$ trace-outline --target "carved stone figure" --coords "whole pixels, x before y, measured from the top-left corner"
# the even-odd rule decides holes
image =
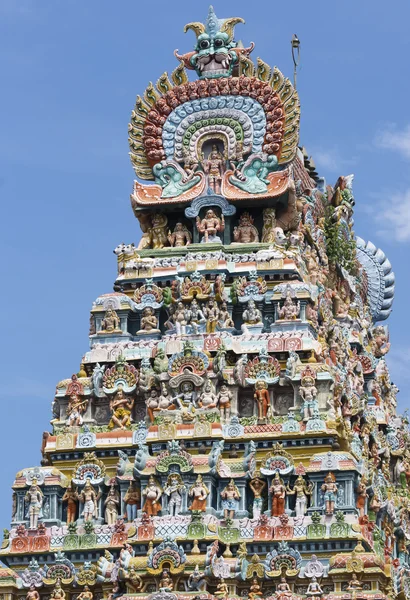
[[[218,405],[220,412],[221,423],[225,423],[230,419],[230,414],[232,395],[227,385],[223,384],[220,389],[217,397],[218,399]]]
[[[37,484],[37,479],[33,477],[32,483],[25,495],[25,500],[28,504],[29,524],[30,529],[37,529],[38,524],[38,520],[40,515],[43,504],[43,500],[44,498],[41,489]]]
[[[34,585],[31,585],[26,595],[26,600],[40,600],[40,596]]]
[[[223,214],[219,218],[216,214],[211,208],[205,213],[205,217],[202,219],[198,216],[196,220],[196,226],[199,233],[203,235],[201,243],[213,243],[217,242],[221,243],[222,241],[218,236],[218,232],[223,232],[225,227],[224,217]]]
[[[207,303],[204,309],[204,315],[206,319],[206,333],[214,333],[217,327],[219,318],[220,316],[220,312],[218,306],[216,302],[213,298],[210,298]]]
[[[246,325],[262,325],[262,315],[260,310],[256,306],[255,301],[251,299],[248,301],[247,306],[243,313],[243,320]]]
[[[324,592],[321,587],[317,581],[317,577],[313,576],[309,584],[306,592],[306,596],[309,598],[314,598],[317,600],[321,600],[322,596]]]
[[[80,427],[83,423],[83,415],[87,409],[88,399],[81,400],[77,394],[71,394],[67,408],[67,425],[71,427]]]
[[[90,478],[87,478],[84,487],[79,496],[80,499],[83,504],[83,515],[84,521],[91,521],[93,517],[98,518],[98,501],[101,494],[97,494],[94,488],[91,484]]]
[[[161,579],[159,585],[159,591],[165,593],[163,592],[168,592],[168,593],[172,592],[174,587],[172,579],[168,570],[164,569],[162,573]]]
[[[190,311],[186,308],[182,302],[178,302],[175,310],[172,316],[172,320],[174,324],[177,335],[185,335],[187,332],[187,326],[190,321]]]
[[[275,595],[277,599],[278,600],[287,600],[292,597],[292,593],[289,585],[286,581],[286,577],[281,577],[280,583],[277,584]]]
[[[239,504],[240,494],[238,489],[233,480],[231,479],[229,483],[226,486],[221,492],[222,503],[222,507],[224,511],[224,519],[234,519],[236,511],[238,510]]]
[[[368,497],[366,485],[364,481],[360,481],[358,485],[356,491],[357,495],[356,504],[356,508],[357,508],[359,512],[359,516],[362,517],[365,515],[366,501]]]
[[[175,226],[174,231],[171,233],[169,230],[168,236],[168,240],[171,246],[176,247],[180,247],[187,246],[191,243],[192,239],[191,235],[186,226],[179,221]]]
[[[66,598],[66,594],[62,588],[60,579],[58,578],[55,586],[52,591],[50,595],[50,599],[53,600],[65,600]]]
[[[229,594],[229,589],[227,585],[224,580],[225,579],[221,579],[219,583],[217,584],[217,588],[214,594],[217,598],[228,598]]]
[[[129,486],[124,496],[124,502],[126,513],[124,516],[126,517],[128,522],[134,521],[137,517],[137,511],[140,506],[141,498],[141,494],[139,489],[134,481],[130,481]]]
[[[308,498],[312,493],[313,489],[313,483],[308,487],[302,475],[299,475],[294,484],[293,491],[288,485],[286,489],[288,495],[296,495],[295,511],[296,517],[302,517],[306,514],[307,510]]]
[[[262,596],[263,598],[263,592],[261,586],[260,586],[257,578],[252,578],[252,583],[249,590],[248,597],[249,600],[259,600]]]
[[[258,419],[263,420],[267,418],[268,413],[270,406],[270,398],[267,383],[263,380],[258,380],[255,384],[255,389],[254,398],[257,404],[258,412]]]
[[[87,585],[85,585],[82,592],[77,596],[77,600],[93,600],[93,594],[90,589]]]
[[[205,582],[205,574],[204,572],[199,570],[199,567],[197,563],[193,572],[193,573],[190,574],[188,580],[188,587],[190,590],[199,591],[202,589]]]
[[[127,398],[124,393],[122,387],[119,387],[118,391],[110,401],[110,408],[112,412],[112,416],[107,428],[110,429],[119,428],[125,430],[130,428],[131,424],[131,414],[134,403],[134,398]]]
[[[329,473],[325,478],[324,483],[321,488],[324,493],[325,509],[327,515],[334,515],[334,510],[335,504],[337,497],[338,486],[335,482],[335,477],[333,473]]]
[[[140,334],[144,334],[157,333],[161,330],[158,329],[158,320],[155,315],[155,311],[150,307],[145,307],[142,313],[141,322],[141,329],[136,333]]]
[[[213,190],[215,194],[221,194],[221,187],[222,177],[225,170],[225,161],[223,156],[218,150],[216,144],[214,144],[211,151],[208,156],[207,159],[203,160],[203,164],[204,170],[207,176],[208,186]]]
[[[152,226],[151,231],[151,236],[152,248],[155,249],[163,248],[167,242],[167,224],[168,220],[165,214],[158,213],[154,213],[151,217]]]
[[[300,314],[300,302],[295,303],[292,298],[290,291],[288,291],[283,305],[279,311],[279,318],[283,320],[290,320],[297,319]]]
[[[285,513],[285,507],[286,489],[282,480],[278,472],[276,472],[271,485],[268,492],[272,495],[272,500],[271,515],[276,517],[281,515]]]
[[[201,475],[198,475],[195,484],[192,485],[188,492],[189,496],[193,499],[191,504],[188,509],[191,511],[197,511],[206,512],[206,504],[207,498],[209,494],[209,490],[204,483]]]
[[[233,232],[233,238],[235,243],[259,243],[259,236],[258,232],[256,228],[253,224],[254,220],[248,212],[245,212],[240,216],[238,226],[234,227]]]
[[[222,302],[219,312],[218,329],[221,329],[234,328],[234,323],[231,317],[227,307],[227,303],[226,302]]]
[[[71,479],[70,486],[66,490],[62,498],[62,501],[67,503],[67,524],[74,522],[76,520],[76,516],[78,503],[78,493],[73,481]]]
[[[258,477],[254,477],[250,482],[249,485],[254,495],[253,508],[253,519],[259,519],[262,510],[263,504],[263,499],[262,494],[266,487],[266,482],[262,479]]]
[[[121,333],[120,324],[120,320],[115,310],[109,308],[105,313],[104,317],[101,322],[101,330],[97,333],[101,334],[112,333]]]
[[[143,490],[142,495],[146,498],[143,506],[142,511],[150,516],[157,516],[161,510],[161,506],[160,499],[162,495],[162,491],[160,487],[157,483],[154,477],[150,476],[147,487]]]
[[[118,492],[115,487],[115,484],[111,484],[111,486],[107,496],[104,502],[105,510],[105,520],[108,525],[114,525],[118,518],[118,514],[120,501],[120,497]]]
[[[317,395],[317,389],[315,385],[315,374],[308,365],[301,375],[301,385],[299,389],[299,393],[303,401],[302,410],[303,420],[307,421],[314,416],[315,410],[318,408],[316,399]]]
[[[179,474],[172,474],[168,477],[166,485],[164,488],[164,493],[169,497],[168,504],[168,508],[170,516],[175,516],[179,515],[181,511],[182,501],[182,496],[186,489],[181,477]]]
[[[218,400],[216,395],[213,390],[212,382],[208,379],[205,384],[202,392],[199,398],[198,404],[200,408],[204,408],[208,409],[215,408],[217,405]]]
[[[190,324],[194,333],[198,333],[205,326],[206,320],[204,313],[201,309],[195,297],[191,302],[189,309],[190,313]]]

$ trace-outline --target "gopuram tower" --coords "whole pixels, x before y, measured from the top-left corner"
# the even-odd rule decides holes
[[[80,372],[58,382],[52,408],[51,431],[43,435],[41,466],[28,466],[17,473],[14,483],[12,521],[1,545],[0,600],[98,600],[102,599],[175,600],[247,599],[254,600],[404,600],[410,596],[409,434],[406,421],[396,414],[396,393],[385,360],[389,347],[387,328],[381,324],[390,314],[394,291],[394,275],[384,252],[353,234],[353,176],[340,176],[333,187],[325,183],[299,144],[299,98],[293,86],[277,68],[250,58],[253,49],[236,42],[234,30],[242,18],[218,19],[211,6],[206,22],[185,25],[196,38],[194,51],[176,57],[179,63],[171,74],[164,73],[137,98],[129,127],[130,156],[137,176],[130,199],[143,233],[139,243],[117,245],[118,271],[112,292],[100,295],[91,307],[90,348],[82,358]]]

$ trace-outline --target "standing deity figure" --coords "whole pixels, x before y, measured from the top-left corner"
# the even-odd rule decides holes
[[[178,302],[176,308],[172,317],[175,328],[177,335],[184,335],[187,333],[186,328],[190,321],[190,311],[186,308],[182,302]]]
[[[281,515],[285,513],[285,507],[286,489],[282,479],[281,478],[278,471],[277,471],[272,481],[272,483],[269,489],[269,492],[272,496],[272,500],[271,515],[276,517]]]
[[[213,298],[209,298],[209,299],[205,307],[203,312],[206,319],[206,333],[215,333],[220,315],[220,311],[216,302]]]
[[[87,585],[85,585],[83,591],[77,596],[77,600],[93,600],[93,594],[90,589]]]
[[[181,511],[182,501],[182,495],[187,490],[179,474],[172,474],[168,477],[166,485],[164,489],[164,493],[168,496],[168,508],[170,516],[175,516],[179,515]]]
[[[98,507],[97,503],[101,494],[97,494],[94,488],[91,484],[90,478],[87,478],[83,489],[79,496],[80,499],[83,504],[83,512],[82,514],[85,522],[90,521],[94,518],[92,517],[98,518]]]
[[[259,243],[259,236],[258,232],[256,228],[253,224],[254,220],[248,212],[245,212],[240,216],[238,226],[234,227],[233,232],[234,243]]]
[[[208,156],[206,160],[203,161],[204,170],[207,176],[208,186],[212,189],[215,194],[221,194],[221,189],[222,177],[225,170],[225,162],[224,157],[221,152],[219,152],[216,144],[214,144],[211,151]]]
[[[156,333],[160,331],[158,328],[158,320],[155,314],[154,308],[149,307],[145,307],[142,313],[141,320],[140,326],[141,324],[141,329],[137,333],[141,334]]]
[[[173,232],[169,231],[167,236],[169,242],[172,247],[179,247],[188,246],[192,240],[191,235],[189,231],[185,225],[180,222],[176,223],[176,224]]]
[[[234,323],[230,314],[227,307],[227,303],[224,301],[221,305],[219,312],[218,329],[234,328]]]
[[[196,564],[193,572],[189,575],[188,582],[188,589],[196,591],[200,591],[203,587],[205,583],[204,578],[205,580],[205,573],[199,570],[199,568],[198,564]]]
[[[40,488],[37,484],[37,479],[33,477],[32,483],[25,496],[25,500],[28,504],[29,524],[29,529],[37,529],[39,516],[42,508],[43,502],[43,494]]]
[[[299,391],[301,397],[303,401],[302,410],[302,415],[305,422],[314,416],[315,410],[317,407],[317,389],[315,385],[315,378],[316,376],[309,366],[301,373],[301,384]]]
[[[152,388],[149,392],[145,402],[147,408],[147,412],[150,422],[154,423],[155,416],[154,412],[159,410],[159,394],[157,389]]]
[[[218,235],[218,232],[223,232],[225,227],[225,223],[223,213],[220,218],[211,208],[205,214],[204,218],[202,219],[197,215],[196,222],[196,226],[199,233],[203,235],[201,243],[222,242]]]
[[[26,600],[40,600],[40,596],[34,585],[31,585],[26,595]]]
[[[62,498],[62,501],[67,503],[67,524],[74,522],[76,520],[76,516],[78,501],[78,493],[73,481],[71,479],[70,486],[66,490]]]
[[[120,324],[120,320],[115,310],[109,308],[105,313],[104,317],[101,322],[101,329],[98,333],[102,334],[105,333],[121,333]]]
[[[288,484],[286,490],[289,495],[296,495],[295,511],[296,517],[302,517],[306,515],[308,500],[308,496],[311,496],[313,489],[313,484],[307,486],[307,485],[302,475],[299,475],[296,480],[294,484],[293,491]]]
[[[260,310],[256,306],[255,301],[251,299],[248,301],[247,306],[243,313],[243,320],[246,325],[262,325],[262,315]]]
[[[292,597],[292,592],[289,585],[286,581],[286,577],[281,577],[281,581],[277,585],[275,595],[277,599],[278,600],[287,600]]]
[[[258,419],[263,420],[267,418],[268,413],[270,406],[270,398],[267,383],[263,380],[258,380],[255,384],[254,398],[257,404],[258,412]]]
[[[290,291],[288,291],[285,298],[283,306],[279,309],[279,319],[286,320],[290,320],[297,319],[300,314],[300,302],[294,303]]]
[[[327,515],[334,515],[334,509],[337,496],[338,487],[335,482],[335,478],[334,474],[329,472],[325,478],[325,482],[321,487],[322,492],[324,492],[325,511]]]
[[[222,503],[222,507],[224,511],[224,518],[234,520],[235,514],[238,509],[241,496],[237,487],[232,478],[230,481],[221,492]]]
[[[119,429],[125,430],[131,426],[131,412],[134,405],[134,399],[126,397],[121,386],[119,388],[113,399],[110,400],[110,408],[112,412],[112,416],[107,429],[121,428]]]
[[[212,382],[208,379],[207,379],[203,389],[203,391],[199,397],[198,404],[200,408],[210,409],[216,407],[218,399],[214,392]]]
[[[118,518],[120,501],[120,497],[118,492],[115,487],[114,482],[111,486],[107,496],[104,502],[105,510],[105,520],[108,525],[114,525]]]
[[[317,577],[313,576],[309,584],[306,592],[306,596],[309,598],[313,598],[317,600],[321,600],[322,596],[324,592],[321,587],[317,581]]]
[[[206,319],[203,312],[200,307],[197,300],[194,298],[191,302],[189,310],[190,310],[190,324],[194,333],[197,334],[201,326],[206,323]]]
[[[250,482],[249,485],[254,495],[253,508],[253,519],[259,519],[262,511],[263,503],[263,499],[262,495],[264,490],[266,487],[266,482],[262,479],[258,477],[254,477]]]
[[[124,515],[127,519],[128,523],[134,521],[137,517],[137,511],[140,505],[141,499],[141,494],[134,481],[130,481],[129,486],[124,496],[124,502],[126,514]]]
[[[276,208],[265,208],[263,211],[263,219],[262,242],[267,243],[273,244],[275,241],[274,230],[276,226]]]
[[[79,398],[77,394],[72,394],[70,397],[67,409],[67,426],[75,426],[80,427],[83,423],[83,415],[87,409],[88,399],[82,400]]]
[[[359,512],[359,516],[362,517],[365,515],[365,510],[367,497],[368,497],[366,485],[364,481],[360,481],[356,490],[357,495],[356,506]]]
[[[248,597],[249,600],[259,600],[263,595],[262,589],[259,583],[257,578],[253,578],[251,586],[249,590]]]
[[[166,234],[168,220],[165,214],[158,213],[154,213],[151,218],[152,225],[151,232],[152,248],[155,249],[163,248],[167,242],[167,232]]]
[[[196,481],[190,488],[188,494],[193,499],[191,504],[189,508],[190,511],[197,511],[206,512],[206,502],[209,495],[209,491],[207,487],[204,483],[201,475],[198,475]]]
[[[232,393],[226,384],[223,384],[220,389],[217,397],[220,414],[221,423],[225,423],[229,420],[231,407]]]
[[[160,487],[153,476],[150,476],[147,487],[143,490],[142,495],[146,497],[142,511],[150,516],[157,516],[161,510],[161,506],[160,499],[162,495],[162,491]]]

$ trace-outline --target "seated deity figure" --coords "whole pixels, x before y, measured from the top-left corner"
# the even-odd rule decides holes
[[[277,585],[275,595],[277,599],[278,600],[287,600],[292,597],[292,592],[289,585],[286,581],[286,577],[281,577],[281,581]]]
[[[219,312],[218,327],[218,329],[223,329],[234,328],[234,323],[228,310],[226,302],[222,302]]]
[[[288,290],[283,306],[279,310],[279,319],[284,320],[290,320],[297,319],[300,314],[300,302],[294,303],[291,295]]]
[[[168,569],[163,569],[161,579],[159,585],[159,592],[162,593],[170,593],[173,591],[174,585]]]
[[[169,231],[168,235],[168,239],[170,246],[175,247],[179,247],[188,246],[192,240],[191,235],[186,226],[180,222],[176,223],[176,224],[173,232]]]
[[[143,490],[142,495],[146,498],[143,506],[142,511],[150,516],[157,516],[161,510],[161,506],[160,499],[162,495],[162,491],[158,484],[153,476],[150,476],[147,487]]]
[[[210,409],[216,407],[218,400],[216,395],[214,392],[212,382],[208,379],[205,384],[202,392],[199,397],[198,404],[200,408]]]
[[[262,596],[263,598],[263,592],[261,586],[260,586],[257,578],[253,578],[252,580],[252,584],[249,590],[248,597],[249,600],[259,600]]]
[[[67,408],[67,425],[71,427],[77,426],[78,427],[83,424],[83,415],[87,409],[88,399],[81,400],[77,394],[71,394],[69,402]]]
[[[154,412],[159,410],[159,394],[157,389],[152,388],[148,393],[145,403],[147,408],[147,412],[150,422],[153,423],[155,418]]]
[[[324,483],[321,487],[322,492],[324,492],[325,510],[327,515],[334,515],[334,509],[337,496],[338,487],[335,481],[335,477],[333,473],[329,473],[325,478]]]
[[[218,217],[215,212],[210,208],[205,214],[204,218],[202,219],[197,215],[196,222],[196,226],[199,233],[204,235],[203,236],[200,243],[222,243],[222,241],[218,235],[219,232],[223,232],[225,227],[224,216]]]
[[[232,393],[226,384],[223,384],[221,387],[217,396],[219,411],[220,409],[220,415],[221,423],[225,423],[229,421],[230,415],[231,403],[232,397]]]
[[[199,306],[198,301],[194,298],[191,302],[189,310],[190,310],[190,324],[194,333],[197,333],[205,328],[206,319],[204,313]]]
[[[114,525],[118,518],[119,513],[120,497],[118,492],[115,487],[115,484],[112,484],[109,491],[107,496],[104,502],[105,510],[105,520],[108,525]]]
[[[37,484],[37,479],[33,477],[32,483],[25,495],[25,501],[28,505],[28,513],[30,522],[29,527],[31,529],[37,529],[39,519],[43,503],[43,492]]]
[[[307,485],[305,481],[301,475],[299,475],[294,485],[293,490],[287,484],[286,490],[289,495],[296,495],[296,499],[295,510],[296,517],[302,517],[306,515],[308,500],[308,496],[311,496],[313,489],[313,484]]]
[[[123,516],[127,518],[128,523],[134,521],[137,517],[137,511],[140,506],[141,498],[141,494],[134,481],[130,481],[129,486],[124,496],[124,502],[126,514]]]
[[[112,416],[107,428],[111,430],[117,428],[125,430],[131,427],[131,414],[134,403],[134,398],[127,398],[124,393],[122,387],[119,387],[118,391],[110,402],[110,408],[112,412]]]
[[[84,521],[91,521],[94,517],[98,518],[98,501],[100,497],[100,493],[97,494],[94,488],[91,484],[90,478],[87,478],[84,487],[79,496],[80,499],[83,504],[83,515]]]
[[[216,144],[212,145],[212,149],[207,158],[203,160],[203,165],[204,171],[207,177],[208,186],[212,189],[215,194],[221,194],[221,189],[222,177],[225,170],[225,162],[223,154],[219,151]]]
[[[206,319],[206,333],[215,333],[218,323],[220,316],[220,312],[217,304],[213,297],[210,297],[205,307],[203,312]]]
[[[90,589],[87,585],[85,585],[82,592],[77,596],[77,600],[93,600],[93,594]]]
[[[49,597],[50,599],[51,600],[65,600],[66,598],[66,594],[62,588],[60,578],[58,578],[56,584]]]
[[[177,335],[185,335],[187,332],[187,326],[190,321],[190,311],[186,308],[182,302],[178,302],[175,311],[172,316],[172,318],[175,328]]]
[[[254,220],[248,212],[244,212],[240,217],[238,226],[234,227],[233,231],[233,235],[234,243],[259,243],[259,236],[258,232],[256,228],[253,224]]]
[[[256,307],[255,300],[249,300],[246,308],[243,313],[243,321],[246,326],[251,326],[262,325],[262,315],[260,310]]]
[[[97,333],[101,334],[108,333],[121,333],[121,329],[119,328],[120,320],[115,310],[109,308],[105,313],[104,317],[101,322],[101,330]]]
[[[193,499],[191,504],[189,508],[190,511],[197,511],[206,512],[206,502],[209,495],[209,490],[203,482],[202,476],[198,474],[195,484],[192,485],[188,492],[189,496]]]
[[[254,398],[256,400],[258,411],[258,419],[263,420],[267,418],[268,413],[270,406],[270,399],[267,382],[263,380],[258,380],[255,385],[255,389]]]
[[[142,313],[141,322],[141,329],[136,333],[140,334],[144,334],[157,333],[161,330],[158,329],[158,320],[155,315],[155,311],[150,307],[145,307]]]
[[[183,493],[186,492],[186,488],[179,474],[174,473],[169,476],[167,480],[166,486],[164,488],[164,493],[169,497],[168,504],[168,510],[170,516],[176,516],[180,514],[181,510]]]
[[[312,598],[316,600],[321,600],[322,596],[324,593],[323,589],[321,587],[317,581],[317,577],[313,576],[309,585],[306,592],[306,596],[309,598]]]
[[[217,588],[213,595],[217,597],[218,598],[227,599],[229,596],[229,589],[227,585],[224,580],[225,579],[221,579],[219,583],[217,584]]]
[[[237,487],[232,478],[230,481],[221,492],[222,503],[222,507],[224,511],[224,518],[232,520],[234,518],[239,506],[239,501],[241,496]]]

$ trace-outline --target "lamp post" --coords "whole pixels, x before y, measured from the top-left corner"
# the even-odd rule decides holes
[[[297,36],[298,35],[294,34],[291,40],[292,56],[294,67],[294,86],[296,90],[297,74],[297,68],[299,64],[300,60],[300,41]]]

